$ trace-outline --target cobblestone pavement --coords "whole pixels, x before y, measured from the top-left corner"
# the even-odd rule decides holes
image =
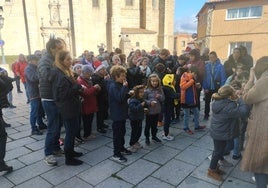
[[[240,172],[239,163],[228,156],[227,159],[234,164],[234,167],[223,169],[228,173],[224,177],[225,181],[220,183],[211,179],[206,176],[207,169],[210,161],[206,158],[211,154],[213,148],[212,141],[207,131],[196,132],[192,135],[188,135],[182,131],[182,123],[180,122],[171,126],[171,132],[175,137],[175,141],[163,141],[162,144],[152,144],[146,147],[144,141],[144,136],[141,137],[141,142],[145,147],[128,157],[128,162],[124,164],[115,163],[111,158],[113,153],[112,136],[112,132],[110,128],[107,134],[98,134],[96,139],[78,146],[76,150],[85,153],[81,158],[85,164],[75,167],[64,165],[64,157],[58,157],[58,166],[54,167],[49,167],[43,162],[44,154],[43,150],[45,134],[40,136],[31,136],[29,120],[29,114],[30,106],[26,104],[25,92],[22,94],[18,94],[13,90],[14,104],[17,108],[4,110],[4,119],[13,126],[6,129],[8,136],[7,150],[5,159],[8,165],[13,165],[14,171],[9,174],[0,174],[0,187],[3,188],[15,187],[36,188],[62,187],[67,188],[80,187],[78,188],[101,187],[121,187],[126,188],[130,187],[161,188],[177,187],[182,188],[212,188],[216,187],[229,188],[248,188],[255,187],[251,173]],[[130,137],[130,127],[127,123],[127,133],[125,138],[127,147]],[[160,138],[162,132],[161,127],[158,132]],[[92,131],[96,131],[96,127],[94,123]],[[201,122],[201,124],[209,124],[206,122]],[[62,130],[62,136],[64,136],[64,130]]]

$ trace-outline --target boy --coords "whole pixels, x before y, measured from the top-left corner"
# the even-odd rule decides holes
[[[129,155],[132,153],[124,147],[125,140],[124,142],[124,138],[126,131],[126,130],[125,126],[127,117],[128,109],[127,98],[128,100],[128,84],[126,80],[126,71],[124,67],[120,66],[113,66],[110,71],[111,76],[112,80],[108,87],[109,99],[109,103],[111,119],[113,120],[112,126],[113,132],[113,139],[114,151],[113,160],[117,161],[118,162],[125,162],[128,160],[121,154]]]

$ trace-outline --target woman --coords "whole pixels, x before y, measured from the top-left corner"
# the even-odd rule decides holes
[[[250,72],[250,78],[244,89],[244,100],[247,104],[252,105],[251,115],[248,120],[247,133],[247,141],[241,167],[242,170],[249,171],[254,173],[257,185],[258,188],[265,188],[268,184],[268,128],[267,124],[268,104],[268,89],[267,85],[268,81],[268,56],[264,56],[258,60],[256,64],[254,69],[252,68]]]
[[[224,67],[226,75],[226,79],[227,78],[233,74],[238,64],[242,64],[241,53],[240,48],[235,48],[234,47],[233,52],[229,57],[228,60],[224,62]]]
[[[65,156],[65,165],[80,165],[84,162],[74,158],[82,156],[82,153],[76,152],[74,150],[74,145],[75,135],[79,127],[80,103],[79,99],[79,95],[83,90],[82,86],[76,83],[71,68],[72,63],[72,59],[69,52],[62,50],[57,53],[55,59],[55,66],[56,68],[53,73],[52,86],[53,84],[53,97],[62,118],[65,127],[66,133],[64,146]]]

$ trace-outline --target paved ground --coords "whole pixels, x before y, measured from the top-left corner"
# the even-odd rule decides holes
[[[12,128],[7,128],[8,138],[6,157],[5,159],[9,165],[14,166],[14,172],[7,174],[0,174],[0,188],[7,188],[11,187],[40,188],[59,187],[70,188],[77,187],[81,188],[98,187],[124,187],[167,188],[171,187],[188,188],[212,188],[216,187],[229,188],[250,188],[255,186],[251,179],[252,174],[241,172],[238,163],[228,157],[228,160],[235,164],[233,168],[225,168],[227,174],[223,183],[218,182],[206,177],[206,172],[209,165],[208,157],[213,149],[212,142],[207,131],[197,132],[193,135],[188,135],[183,132],[181,123],[173,125],[170,132],[175,136],[175,140],[167,142],[165,141],[161,144],[153,144],[128,157],[128,162],[125,164],[120,164],[110,160],[113,152],[112,145],[112,133],[110,129],[107,134],[102,135],[98,134],[96,139],[83,144],[76,148],[77,151],[81,151],[85,154],[81,159],[85,162],[82,166],[74,167],[64,165],[64,157],[58,158],[59,164],[57,167],[49,167],[43,161],[43,148],[45,135],[39,136],[30,136],[29,113],[30,106],[26,104],[25,94],[18,94],[13,91],[14,99],[14,104],[18,107],[15,109],[4,109],[4,117],[7,122],[12,124]],[[130,136],[130,126],[127,125],[126,143],[128,143]],[[144,136],[142,136],[142,143],[144,146]],[[159,129],[159,135],[163,132]],[[96,129],[94,124],[93,130]]]

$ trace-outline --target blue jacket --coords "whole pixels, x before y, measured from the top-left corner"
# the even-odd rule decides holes
[[[144,118],[144,107],[140,104],[144,101],[143,100],[139,100],[135,98],[131,98],[129,101],[129,119],[132,120],[143,120]]]
[[[25,69],[25,75],[27,87],[27,92],[31,101],[31,99],[40,98],[39,87],[39,80],[38,76],[37,65],[32,64],[28,64],[26,68]]]
[[[248,105],[243,102],[244,101],[240,99],[237,101],[233,101],[229,99],[220,99],[222,100],[217,100],[213,101],[212,106],[212,115],[210,129],[210,134],[213,139],[220,140],[229,140],[234,138],[234,131],[236,128],[236,126],[239,126],[238,122],[239,118],[248,117],[250,109]]]
[[[128,105],[127,101],[128,97],[128,91],[129,91],[128,87],[124,86],[120,83],[113,81],[111,81],[108,86],[109,99],[109,103],[111,119],[114,121],[122,121],[127,119],[128,113]]]
[[[212,76],[212,62],[208,62],[205,66],[205,74],[202,85],[205,90],[216,90],[220,87],[224,85],[226,80],[226,76],[225,72],[224,67],[221,63],[219,59],[217,59],[215,63],[214,69],[214,73]]]

